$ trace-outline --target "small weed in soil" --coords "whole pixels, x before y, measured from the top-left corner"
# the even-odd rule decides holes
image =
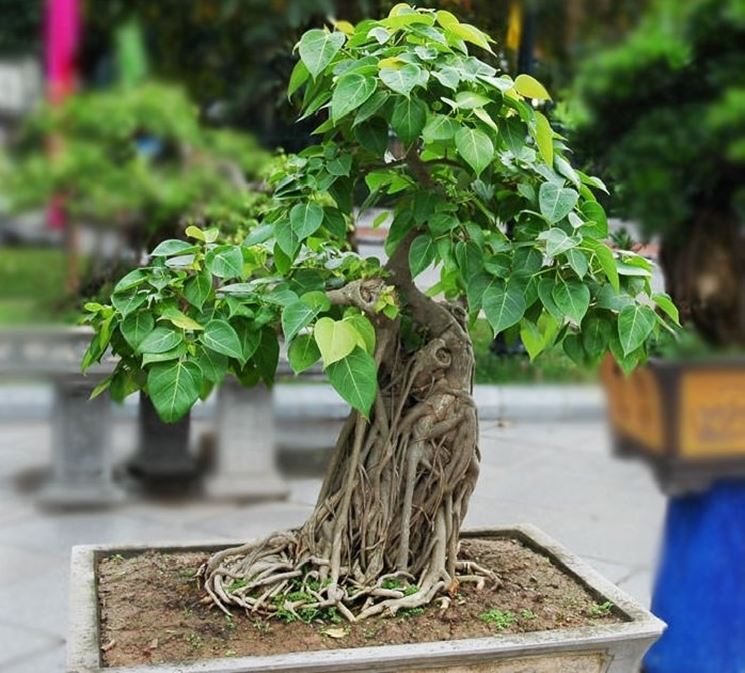
[[[499,630],[503,630],[517,623],[517,618],[511,611],[504,611],[497,609],[492,609],[481,614],[479,618],[486,623],[495,627]]]
[[[614,605],[611,601],[607,601],[602,603],[593,603],[589,608],[588,612],[590,616],[596,618],[601,617],[605,617],[611,614]]]

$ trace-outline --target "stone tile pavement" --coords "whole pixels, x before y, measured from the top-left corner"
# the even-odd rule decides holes
[[[33,488],[38,479],[38,469],[49,462],[49,432],[46,425],[29,420],[0,422],[0,657],[0,670],[4,673],[59,673],[63,671],[66,628],[68,553],[73,544],[251,538],[275,529],[300,524],[311,509],[321,480],[313,478],[291,480],[291,497],[285,502],[240,506],[193,500],[188,502],[138,501],[105,511],[69,513],[41,511],[33,504]],[[483,459],[481,476],[466,522],[473,526],[532,522],[574,550],[614,582],[647,604],[665,501],[642,464],[617,461],[610,456],[605,425],[599,420],[503,423],[492,421],[482,423],[481,444]],[[121,419],[115,430],[116,449],[123,455],[134,443],[132,422]]]

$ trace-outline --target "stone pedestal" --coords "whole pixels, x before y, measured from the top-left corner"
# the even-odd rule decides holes
[[[262,383],[246,389],[230,376],[223,383],[218,391],[216,472],[207,484],[207,492],[212,498],[240,501],[250,501],[285,498],[288,494],[288,487],[277,471],[275,431],[272,394]]]
[[[125,494],[112,482],[111,403],[106,393],[90,401],[89,396],[101,377],[95,376],[84,378],[78,375],[56,377],[52,423],[53,461],[51,480],[41,490],[38,497],[41,504],[52,507],[97,507],[117,504],[123,500]]]
[[[130,474],[143,482],[159,486],[186,486],[198,476],[199,466],[197,459],[190,451],[190,419],[189,415],[174,423],[166,423],[160,420],[152,403],[142,392],[139,399],[138,421],[138,446],[135,454],[128,462],[127,467]]]

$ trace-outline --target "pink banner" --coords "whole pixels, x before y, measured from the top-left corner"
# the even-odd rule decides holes
[[[76,84],[76,59],[81,28],[80,21],[79,0],[46,0],[45,43],[47,95],[52,104],[58,104],[68,95],[74,91]],[[64,227],[64,199],[58,195],[49,205],[47,213],[48,226],[52,229],[59,230]],[[51,152],[55,151],[53,138],[51,140]]]
[[[76,57],[80,33],[80,21],[79,0],[47,0],[46,7],[45,41],[46,53],[46,71],[48,96],[53,103],[57,103],[74,90],[76,81]]]

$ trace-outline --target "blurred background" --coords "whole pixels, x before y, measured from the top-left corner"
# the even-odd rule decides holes
[[[242,390],[229,382],[176,426],[161,425],[148,402],[131,397],[115,406],[105,396],[88,403],[89,391],[112,367],[106,359],[84,379],[78,365],[89,336],[77,323],[84,302],[106,300],[114,280],[137,264],[158,241],[179,236],[190,223],[215,224],[236,235],[259,216],[268,198],[262,182],[282,155],[310,145],[313,123],[298,123],[285,91],[294,60],[291,50],[304,30],[334,20],[384,16],[395,3],[383,0],[0,0],[0,638],[2,671],[61,671],[66,624],[67,555],[72,544],[166,540],[243,539],[302,522],[312,507],[327,457],[346,409],[317,371],[293,380],[286,366],[275,389]],[[606,181],[613,245],[634,249],[658,264],[653,287],[670,294],[679,307],[684,329],[678,341],[660,348],[651,364],[628,378],[610,361],[574,360],[558,346],[532,364],[520,342],[492,341],[489,329],[478,321],[472,330],[477,354],[476,397],[482,421],[483,471],[466,523],[489,526],[530,520],[579,553],[604,574],[648,604],[667,495],[705,494],[718,479],[745,476],[745,249],[742,224],[745,205],[745,3],[738,0],[433,0],[419,5],[449,10],[493,35],[500,50],[494,60],[510,74],[533,73],[555,96],[548,113],[575,150],[574,165]],[[368,212],[358,220],[357,237],[362,252],[382,256],[383,235]],[[26,602],[27,580],[42,588],[40,601]],[[617,461],[618,456],[640,456],[644,461]]]

